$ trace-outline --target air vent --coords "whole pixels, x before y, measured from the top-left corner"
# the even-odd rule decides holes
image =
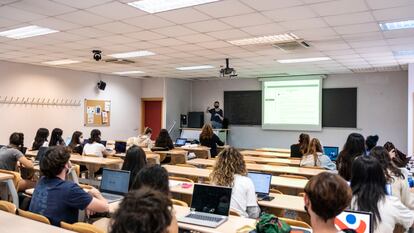
[[[358,73],[375,72],[383,72],[396,71],[400,71],[404,69],[400,66],[398,65],[396,66],[390,66],[376,67],[358,68],[351,69],[352,72],[354,73]]]
[[[284,51],[293,51],[302,49],[307,48],[311,47],[310,46],[306,41],[300,40],[302,41],[294,41],[290,42],[278,43],[272,44],[273,47],[280,49]]]
[[[117,64],[130,64],[135,63],[134,61],[125,59],[106,59],[105,62]]]

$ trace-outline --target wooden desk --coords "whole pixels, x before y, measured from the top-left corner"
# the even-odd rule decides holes
[[[255,226],[256,220],[252,219],[234,216],[229,216],[229,219],[217,228],[211,228],[177,222],[180,229],[192,230],[193,231],[207,233],[234,233],[240,228],[247,225],[250,226]],[[107,232],[109,227],[110,219],[108,218],[104,218],[92,223],[97,227]],[[174,206],[175,213],[177,218],[183,217],[189,213],[190,209],[187,207],[178,206]],[[110,211],[115,211],[118,207],[119,203],[110,203]]]
[[[290,158],[290,154],[277,152],[260,151],[254,150],[243,150],[245,151],[240,151],[241,154],[251,156],[256,156],[272,158]]]
[[[25,156],[28,157],[36,157],[38,152],[38,150],[27,150]]]
[[[17,209],[18,207],[19,209],[19,200],[16,188],[15,187],[13,181],[14,176],[10,174],[0,172],[0,182],[6,183],[7,186],[11,196],[12,196],[12,198],[13,202]],[[1,228],[1,223],[0,226]]]
[[[244,160],[247,162],[248,161],[250,161],[262,164],[273,163],[285,164],[291,166],[300,166],[300,160],[296,159],[275,158],[262,157],[258,156],[257,156],[244,156]]]
[[[209,178],[209,176],[211,172],[211,170],[207,169],[195,168],[187,167],[183,167],[171,165],[165,165],[162,167],[166,168],[169,173],[172,174],[187,176],[197,176],[201,178]],[[272,176],[272,178],[271,185],[274,186],[291,188],[296,189],[304,189],[308,181],[309,180],[305,180],[290,178],[288,178],[276,176]]]
[[[307,168],[294,167],[282,166],[275,166],[271,165],[261,164],[246,163],[246,168],[249,170],[259,171],[273,173],[279,173],[285,174],[283,173],[298,175],[310,176],[314,176],[322,172],[323,172],[323,170]],[[200,159],[195,159],[187,161],[188,164],[199,166],[214,166],[215,162],[215,160]]]
[[[290,154],[291,152],[291,150],[290,149],[280,148],[259,148],[255,150],[260,151],[275,152],[283,153],[287,153]]]
[[[68,233],[73,232],[65,229],[50,225],[35,221],[16,215],[14,215],[4,211],[0,211],[0,232],[12,232],[19,233],[17,232],[25,233],[23,232],[38,233]]]
[[[190,152],[194,153],[197,157],[198,158],[210,158],[211,156],[210,152],[210,148],[205,146],[197,145],[199,146],[186,146],[178,147],[181,149]]]
[[[155,153],[149,152],[145,152],[148,164],[160,164],[160,155]],[[117,153],[119,154],[115,154],[114,157],[118,157],[124,159],[126,155],[125,153]]]

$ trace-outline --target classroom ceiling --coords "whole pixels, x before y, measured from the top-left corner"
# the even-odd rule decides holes
[[[40,65],[47,65],[43,62],[66,59],[80,61],[79,63],[54,66],[70,69],[110,74],[114,72],[133,71],[141,71],[145,73],[131,75],[135,77],[212,78],[220,76],[218,71],[226,58],[230,58],[230,65],[237,70],[239,77],[246,78],[281,75],[321,74],[405,70],[409,61],[414,62],[414,57],[403,52],[403,56],[396,56],[396,52],[414,50],[414,29],[406,29],[382,31],[378,23],[414,20],[414,0],[223,0],[207,4],[152,14],[127,5],[131,0],[0,0],[0,32],[26,26],[35,25],[60,31],[55,33],[22,39],[12,39],[0,36],[0,60]],[[236,46],[227,41],[232,40],[280,34],[292,33],[308,42],[311,47],[288,52],[275,48],[271,44]],[[136,62],[128,65],[108,63],[103,61],[97,62],[92,59],[92,49],[99,49],[103,51],[103,59],[107,59],[109,54],[143,50],[152,51],[155,55],[129,59]],[[333,60],[304,63],[282,64],[275,60],[308,57],[329,57]],[[195,66],[209,65],[215,68],[201,70],[179,71],[177,67]]]

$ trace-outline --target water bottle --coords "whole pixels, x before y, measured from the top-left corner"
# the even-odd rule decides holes
[[[409,173],[408,178],[408,183],[410,188],[413,188],[414,186],[414,181],[413,180],[412,175],[413,174]]]

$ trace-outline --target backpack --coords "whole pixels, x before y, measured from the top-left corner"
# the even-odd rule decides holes
[[[277,218],[275,215],[271,214],[263,213],[265,214],[262,214],[257,224],[256,225],[256,229],[257,233],[288,233],[291,231],[291,227],[284,221]]]

